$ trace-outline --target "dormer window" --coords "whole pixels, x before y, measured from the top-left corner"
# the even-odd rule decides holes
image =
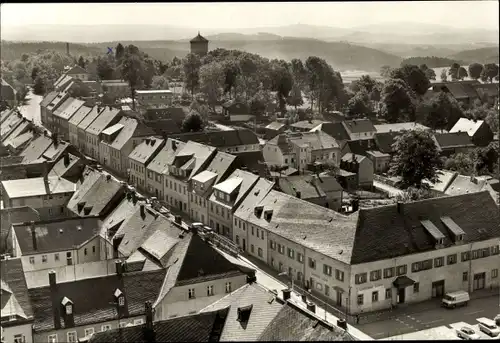
[[[66,305],[66,313],[67,315],[71,315],[72,313],[72,306],[73,305],[70,304]]]
[[[125,299],[124,295],[121,290],[117,288],[114,293],[114,296],[117,301],[117,302],[119,306],[124,306],[125,304]]]
[[[123,296],[121,296],[118,298],[118,302],[119,306],[124,306],[125,304],[125,300]]]
[[[66,297],[64,297],[61,303],[64,306],[66,315],[72,315],[73,311],[73,302],[69,299]]]

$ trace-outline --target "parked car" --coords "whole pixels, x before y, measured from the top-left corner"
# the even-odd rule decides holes
[[[189,225],[190,230],[194,229],[198,229],[198,230],[203,228],[204,224],[199,222],[194,222]]]
[[[480,337],[472,328],[463,326],[465,327],[463,327],[457,330],[457,336],[462,339],[471,340],[481,339],[480,338]]]
[[[490,336],[495,337],[499,335],[500,333],[500,329],[493,320],[486,318],[481,318],[477,319],[478,323],[479,323],[478,326],[480,331],[485,333]]]
[[[494,320],[497,326],[500,326],[500,314],[496,315],[498,316],[495,316]]]
[[[458,306],[467,306],[470,299],[469,293],[465,291],[455,291],[457,292],[452,292],[448,293],[443,297],[442,302],[442,306],[449,308],[454,308]]]

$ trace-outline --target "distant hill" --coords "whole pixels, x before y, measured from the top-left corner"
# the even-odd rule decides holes
[[[1,44],[0,55],[3,60],[8,60],[19,59],[24,54],[34,53],[40,50],[52,50],[61,53],[66,53],[66,43],[60,42],[14,42],[2,41]],[[90,47],[88,45],[76,44],[70,44],[70,53],[77,56],[86,56],[102,54],[103,53],[102,48]]]
[[[408,64],[420,66],[422,64],[426,64],[430,68],[437,68],[448,67],[452,65],[453,63],[457,63],[461,65],[465,63],[463,61],[446,58],[440,57],[432,56],[430,57],[411,57],[403,60],[401,64],[404,65],[408,65]]]
[[[466,63],[471,63],[475,62],[484,64],[485,63],[499,63],[499,47],[498,46],[494,47],[489,47],[470,50],[462,51],[458,53],[452,55],[450,58],[462,60],[468,62]]]

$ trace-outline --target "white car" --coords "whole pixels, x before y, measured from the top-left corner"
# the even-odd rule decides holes
[[[468,340],[475,340],[480,339],[480,337],[472,328],[468,327],[463,327],[458,330],[457,331],[457,336],[460,338]]]

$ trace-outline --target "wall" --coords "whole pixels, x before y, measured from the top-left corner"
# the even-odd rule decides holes
[[[279,272],[287,272],[290,277],[289,268],[292,268],[291,276],[293,276],[294,282],[298,282],[299,284],[303,284],[305,271],[305,259],[302,263],[298,261],[299,252],[304,258],[305,254],[305,250],[304,247],[271,232],[266,232],[267,237],[266,242],[266,250],[267,256],[266,263]],[[287,248],[293,249],[294,253],[294,257],[293,259],[289,257]],[[278,244],[284,247],[283,254],[279,253]],[[271,247],[271,241],[276,244],[274,248]],[[281,264],[281,271],[280,268],[280,262]]]
[[[353,133],[349,135],[351,140],[369,140],[373,139],[376,132],[376,131],[372,132],[367,132],[357,133]]]
[[[169,204],[175,208],[180,209],[181,204],[180,203],[184,204],[182,208],[183,212],[188,213],[188,206],[189,201],[187,193],[187,186],[184,182],[173,177],[169,175],[164,175],[165,182],[169,181],[165,185],[165,195],[169,197],[168,201],[166,200]]]
[[[8,326],[6,327],[2,325],[4,342],[9,343],[13,343],[14,341],[14,336],[19,334],[23,335],[26,343],[30,343],[33,342],[32,331],[32,323],[27,323],[29,324],[25,324],[13,326]]]
[[[281,151],[276,145],[268,143],[264,145],[263,150],[263,156],[265,161],[270,164],[282,165],[285,164],[283,155]]]
[[[231,286],[232,292],[246,284],[246,275],[240,275],[229,278],[225,278],[183,286],[174,287],[157,306],[155,309],[155,320],[165,320],[174,316],[182,316],[197,312],[218,300],[227,295],[225,287],[227,282],[231,282]],[[207,296],[207,286],[212,285],[214,286],[214,296]],[[196,299],[188,299],[188,290],[194,288]]]
[[[311,153],[311,162],[316,161],[320,161],[327,162],[333,161],[334,164],[338,166],[340,164],[341,154],[339,147],[334,149],[329,149],[313,150]]]
[[[135,186],[137,188],[141,190],[145,190],[145,176],[146,174],[144,165],[134,160],[129,158],[130,178],[129,182]]]
[[[209,211],[210,201],[206,198],[198,195],[192,190],[189,194],[189,201],[190,215],[192,220],[196,222],[201,222],[206,225],[210,224],[209,219]]]
[[[69,139],[70,143],[76,147],[79,147],[78,140],[78,127],[70,123],[68,123],[69,137]]]
[[[164,193],[164,188],[163,183],[164,185],[164,179],[163,175],[150,170],[149,171],[146,167],[146,183],[147,187],[146,188],[148,193],[154,196],[159,200],[163,199]]]
[[[259,144],[249,144],[247,145],[238,145],[225,148],[222,148],[218,149],[218,150],[230,153],[235,152],[243,152],[256,151],[260,151],[260,149]]]
[[[220,203],[216,202],[209,201],[207,205],[208,214],[209,226],[216,231],[231,239],[233,238],[231,227],[232,229],[232,208],[227,205],[225,206]]]
[[[358,180],[360,185],[372,185],[373,183],[373,164],[370,159],[366,158],[364,158],[360,163]]]
[[[67,204],[74,192],[68,192],[51,195],[52,199],[47,196],[40,196],[20,198],[8,200],[4,198],[4,208],[15,207],[29,206],[31,207],[39,212],[41,220],[54,219],[66,217],[70,214],[66,207]],[[3,197],[7,197],[5,193]]]
[[[247,253],[267,263],[268,259],[268,232],[265,230],[263,230],[259,227],[251,224],[236,217],[233,221],[233,232],[235,232],[234,240],[243,250],[243,238],[245,238],[246,243],[244,248]],[[259,256],[259,247],[263,253]],[[237,238],[238,232],[241,236]],[[252,252],[252,244],[254,248]]]

